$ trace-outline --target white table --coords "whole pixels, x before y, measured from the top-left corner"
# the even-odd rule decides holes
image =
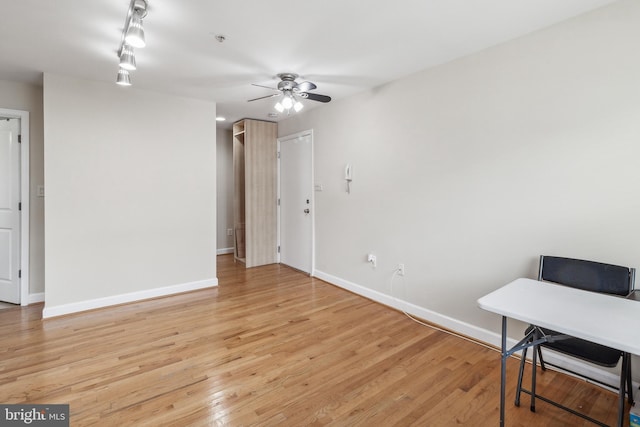
[[[506,343],[507,335],[507,318],[511,318],[617,349],[630,354],[640,355],[640,334],[637,329],[640,324],[640,307],[637,301],[524,278],[520,278],[479,299],[479,308],[502,315],[501,382],[500,425],[504,427],[505,384],[506,380],[506,360],[510,355],[532,345],[521,342],[511,349],[507,349]],[[621,425],[624,405],[624,394],[621,392],[619,412],[619,425]]]

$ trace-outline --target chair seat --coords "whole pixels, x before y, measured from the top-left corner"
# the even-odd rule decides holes
[[[622,352],[618,350],[588,341],[577,338],[569,338],[554,342],[541,344],[541,346],[562,353],[605,367],[615,367],[622,356]],[[543,328],[539,328],[544,335],[561,335],[561,333],[551,330]],[[534,327],[529,326],[527,333]]]

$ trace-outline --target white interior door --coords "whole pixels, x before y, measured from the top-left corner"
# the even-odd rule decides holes
[[[280,202],[279,213],[279,230],[280,262],[307,273],[311,274],[312,270],[313,254],[313,185],[312,133],[310,131],[279,139],[279,198]]]
[[[20,126],[19,119],[0,119],[0,301],[15,303],[20,303],[20,280],[19,276],[20,264],[20,213],[19,209],[20,195],[20,146],[18,140]]]

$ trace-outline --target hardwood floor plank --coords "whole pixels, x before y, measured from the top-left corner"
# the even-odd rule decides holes
[[[247,270],[230,255],[218,257],[219,287],[45,320],[41,319],[42,305],[0,310],[0,403],[70,403],[72,426],[447,426],[452,425],[497,426],[500,365],[498,352],[412,321],[403,314],[284,266],[270,265]],[[612,425],[617,417],[616,394],[552,371],[539,375],[539,387],[543,394],[575,406]],[[518,361],[511,358],[508,363],[507,426],[570,426],[589,425],[577,418],[540,401],[536,414],[528,411],[528,396],[523,396],[522,408],[512,406]]]

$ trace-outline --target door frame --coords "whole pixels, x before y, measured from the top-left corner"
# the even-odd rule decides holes
[[[20,305],[24,306],[29,304],[29,211],[30,200],[29,167],[29,111],[16,110],[0,108],[0,117],[16,119],[20,119],[20,126],[21,144],[20,155],[20,200],[21,204],[20,223],[20,268],[21,272],[20,285]]]
[[[308,169],[311,176],[311,186],[310,190],[311,204],[311,255],[311,260],[310,277],[315,275],[315,218],[315,189],[314,184],[315,180],[314,161],[314,144],[313,129],[307,130],[284,136],[277,139],[277,215],[277,262],[281,263],[281,255],[279,250],[281,243],[281,209],[280,205],[281,191],[281,161],[280,156],[281,142],[285,142],[289,140],[299,138],[305,136],[309,136],[311,140],[311,155],[310,164]]]

